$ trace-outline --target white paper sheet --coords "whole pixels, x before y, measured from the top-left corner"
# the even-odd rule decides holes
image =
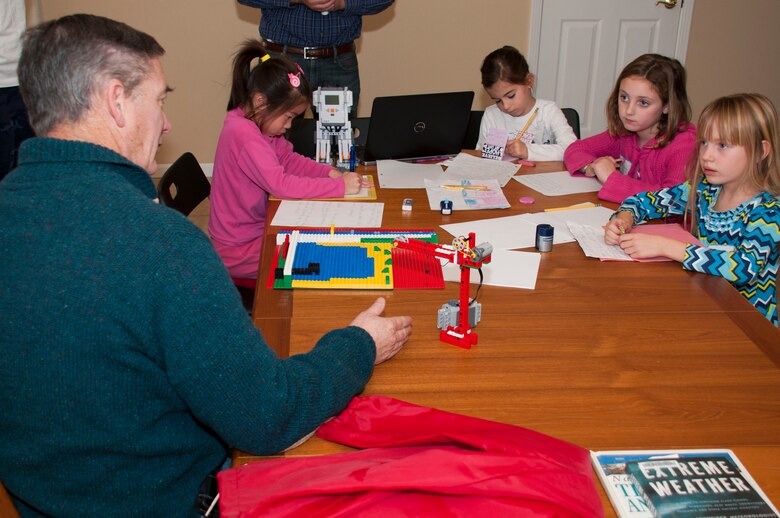
[[[575,240],[568,228],[567,221],[573,221],[598,227],[605,225],[608,221],[613,211],[604,207],[588,208],[549,212],[545,212],[479,220],[453,224],[444,225],[440,227],[454,236],[467,236],[469,232],[474,232],[479,242],[489,241],[495,249],[503,249],[526,248],[535,246],[536,225],[543,223],[550,224],[555,228],[554,239],[555,244],[571,242]]]
[[[520,166],[509,162],[481,158],[464,153],[460,154],[444,163],[447,167],[445,174],[447,178],[452,180],[461,179],[472,179],[476,180],[491,179],[496,179],[503,188],[517,172]]]
[[[665,256],[638,258],[632,258],[617,245],[607,245],[604,241],[604,230],[602,226],[583,225],[578,222],[569,221],[568,225],[571,232],[578,241],[586,256],[607,260],[616,260],[646,262],[673,261]],[[701,245],[702,243],[679,224],[642,224],[631,229],[631,233],[656,235],[680,241]]]
[[[604,242],[604,229],[601,227],[596,227],[588,225],[583,225],[569,220],[568,226],[571,233],[575,238],[583,250],[587,257],[611,259],[616,260],[632,261],[631,257],[627,254],[617,245],[609,245]]]
[[[280,205],[271,223],[272,226],[298,227],[328,227],[333,226],[341,228],[377,228],[381,227],[384,203],[354,202],[297,201],[283,200]]]
[[[535,246],[535,236],[536,226],[525,219],[523,214],[499,218],[493,218],[453,224],[441,225],[442,229],[454,236],[468,236],[469,232],[474,232],[478,242],[490,242],[494,250],[505,249],[526,248]]]
[[[416,164],[393,160],[379,160],[377,163],[377,173],[380,187],[390,189],[424,188],[426,179],[442,182],[445,180],[444,172],[442,168],[439,164]]]
[[[452,201],[454,210],[504,209],[511,207],[496,179],[482,179],[478,180],[472,179],[437,181],[426,179],[425,186],[431,210],[440,211],[440,202],[446,199]],[[469,189],[470,186],[485,186],[486,190]],[[464,185],[463,189],[450,188]]]
[[[534,228],[539,224],[551,224],[554,228],[554,243],[560,243],[571,242],[575,240],[568,227],[567,222],[572,221],[582,224],[598,227],[606,225],[614,211],[605,207],[593,207],[591,208],[575,209],[559,211],[533,213],[524,215],[527,221],[533,224]]]
[[[490,263],[483,265],[482,270],[484,277],[483,284],[488,285],[528,289],[534,289],[538,274],[541,254],[534,252],[524,252],[494,249]],[[442,268],[445,281],[460,282],[460,267],[452,263],[448,263]],[[470,283],[475,284],[479,282],[479,275],[478,271],[472,271],[470,277]]]
[[[602,185],[597,179],[591,177],[579,176],[573,176],[567,171],[555,172],[532,174],[517,176],[512,177],[517,181],[546,196],[555,196],[589,192],[596,192],[600,190]]]

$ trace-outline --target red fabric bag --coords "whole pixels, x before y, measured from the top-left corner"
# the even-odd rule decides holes
[[[432,409],[381,396],[355,397],[342,413],[319,428],[317,435],[324,439],[365,450],[320,456],[273,459],[219,472],[220,510],[222,518],[266,516],[337,517],[350,516],[373,517],[491,517],[516,516],[597,517],[604,514],[591,467],[588,451],[572,444],[523,428]]]

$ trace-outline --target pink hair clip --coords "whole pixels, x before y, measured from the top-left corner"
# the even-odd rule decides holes
[[[301,67],[298,63],[295,63],[297,68],[298,68],[300,74],[303,75],[304,75],[304,73]]]
[[[292,87],[297,88],[300,86],[301,82],[300,78],[300,74],[301,73],[297,74],[288,73],[288,77],[291,85]]]

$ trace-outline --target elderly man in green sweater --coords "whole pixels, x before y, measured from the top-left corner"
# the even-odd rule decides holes
[[[408,339],[412,326],[410,317],[383,318],[384,298],[356,317],[348,327],[328,332],[308,354],[277,360],[247,316],[228,275],[206,236],[177,212],[155,204],[156,190],[148,174],[156,170],[155,153],[171,126],[162,109],[168,91],[160,61],[164,49],[150,36],[115,21],[88,15],[72,15],[35,27],[26,33],[19,70],[21,89],[38,136],[22,145],[19,166],[0,185],[0,314],[3,360],[0,364],[0,476],[23,516],[196,516],[193,503],[204,479],[224,463],[230,447],[267,455],[288,447],[339,411],[366,385],[375,364],[392,357]]]

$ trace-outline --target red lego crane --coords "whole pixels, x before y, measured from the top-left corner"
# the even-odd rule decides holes
[[[480,269],[482,265],[490,263],[492,252],[492,245],[485,243],[475,246],[475,233],[469,233],[468,239],[461,237],[454,238],[452,245],[444,245],[400,237],[393,241],[393,246],[415,252],[432,256],[452,262],[460,266],[460,297],[458,301],[454,300],[444,304],[438,313],[438,326],[440,330],[440,340],[469,350],[478,340],[477,334],[472,332],[472,328],[481,320],[481,306],[478,302],[469,300],[470,286],[470,273],[472,269]]]

